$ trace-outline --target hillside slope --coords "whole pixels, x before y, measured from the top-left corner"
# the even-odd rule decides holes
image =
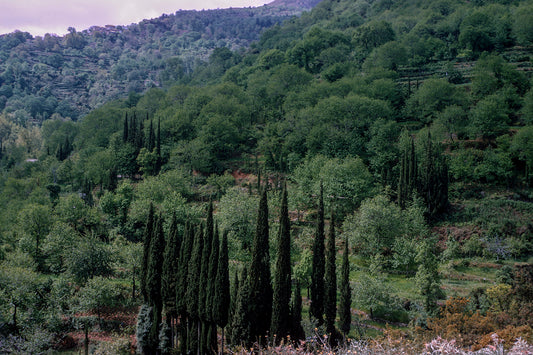
[[[214,48],[226,47],[234,51],[245,48],[258,39],[263,30],[312,8],[319,1],[315,0],[299,1],[285,0],[255,8],[236,8],[196,11],[181,11],[127,26],[94,26],[79,33],[71,27],[70,33],[62,37],[47,34],[43,37],[32,37],[29,33],[17,32],[0,36],[0,110],[11,115],[16,122],[23,123],[27,121],[41,122],[55,114],[75,119],[107,101],[123,96],[129,92],[143,93],[149,87],[163,87],[187,75],[200,63],[206,60]]]

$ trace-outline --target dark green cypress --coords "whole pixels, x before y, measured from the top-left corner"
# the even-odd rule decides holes
[[[199,225],[197,229],[195,236],[194,244],[189,264],[188,271],[186,294],[187,312],[189,320],[189,326],[190,330],[188,338],[189,351],[193,353],[197,351],[199,338],[198,334],[199,320],[199,316],[198,312],[199,308],[199,302],[200,280],[202,255],[204,239],[203,226]]]
[[[150,122],[148,135],[147,142],[147,146],[146,148],[151,152],[154,150],[155,146],[155,136],[153,128],[153,122],[151,119]]]
[[[438,215],[446,210],[448,206],[448,170],[446,162],[437,148],[432,142],[430,132],[428,131],[424,152],[423,161],[420,174],[421,178],[420,189],[419,193],[422,197],[426,205],[426,210],[428,215],[428,219],[433,219]]]
[[[237,304],[237,296],[238,298],[240,284],[238,276],[238,272],[239,271],[235,270],[234,277],[231,289],[231,294],[230,299],[228,319],[229,330],[227,336],[227,341],[229,345],[236,344],[233,340],[233,321],[235,316]]]
[[[176,214],[173,213],[169,231],[168,242],[166,245],[163,261],[162,278],[162,293],[168,322],[171,317],[177,316],[176,301],[176,289],[180,271],[179,258],[181,249],[182,239],[178,229]]]
[[[207,338],[207,326],[210,317],[210,313],[206,308],[207,293],[209,285],[209,260],[211,253],[213,235],[213,231],[206,223],[206,228],[204,234],[204,238],[201,262],[199,283],[198,296],[198,314],[201,328],[199,333],[200,337],[199,342],[201,353],[206,354],[208,349]]]
[[[238,294],[235,303],[235,313],[233,314],[232,331],[231,341],[233,345],[242,345],[249,347],[253,342],[251,334],[251,330],[252,322],[258,321],[258,319],[252,317],[250,313],[250,303],[252,299],[249,279],[247,275],[247,269],[245,268],[242,273],[241,280],[238,290]]]
[[[224,329],[228,323],[228,314],[230,306],[230,291],[229,270],[228,241],[227,232],[223,232],[223,236],[219,254],[217,272],[215,283],[215,295],[213,307],[213,318],[215,322],[222,330],[222,343],[221,348],[224,349]]]
[[[285,185],[282,196],[280,222],[277,245],[277,257],[275,269],[273,292],[273,301],[272,316],[271,335],[276,337],[277,342],[281,341],[289,334],[291,325],[290,310],[291,282],[291,255],[290,250],[291,246],[290,235],[290,221],[288,211],[287,190]]]
[[[205,305],[207,333],[206,344],[209,352],[217,352],[217,336],[215,318],[215,305],[217,301],[216,298],[216,282],[219,254],[219,236],[218,225],[217,225],[212,239],[211,248],[211,253],[209,259],[209,264],[206,301]]]
[[[335,232],[333,211],[332,211],[330,227],[328,235],[327,250],[326,249],[325,282],[325,290],[324,307],[326,331],[330,336],[331,340],[335,331],[336,305],[337,297],[336,262]]]
[[[291,313],[291,338],[293,341],[297,341],[305,339],[305,333],[301,324],[302,320],[302,304],[301,289],[299,281],[297,279],[294,292],[291,304],[290,315]]]
[[[161,321],[161,317],[163,301],[161,291],[161,278],[165,245],[165,238],[163,230],[163,219],[160,215],[155,222],[154,232],[150,246],[150,255],[148,265],[148,269],[146,285],[147,289],[148,303],[152,308],[153,313],[152,326],[149,337],[149,343],[154,352],[157,349],[159,341],[159,334]]]
[[[252,248],[252,260],[250,266],[249,278],[250,286],[250,317],[253,321],[251,325],[250,340],[263,343],[271,325],[272,305],[272,291],[270,267],[269,244],[269,232],[267,191],[264,188],[260,201],[259,206],[256,232]]]
[[[146,284],[147,277],[147,273],[150,251],[150,246],[153,233],[154,225],[154,208],[151,202],[149,209],[148,215],[143,238],[143,255],[141,271],[140,280],[140,285],[142,297],[144,302],[146,303],[148,299]]]
[[[123,143],[129,142],[128,141],[128,136],[129,132],[128,119],[127,113],[126,112],[125,116],[123,128]]]
[[[349,248],[348,241],[346,238],[345,242],[344,251],[342,261],[341,277],[340,292],[339,313],[340,323],[340,329],[344,335],[346,337],[350,330],[351,322],[351,291],[349,277],[350,268],[349,263]]]
[[[324,291],[325,293],[324,279],[325,270],[324,221],[323,185],[321,183],[318,209],[317,214],[317,225],[315,237],[313,245],[312,276],[311,274],[311,296],[310,315],[317,320],[317,325],[323,325],[324,301]]]
[[[158,119],[157,133],[156,138],[156,154],[157,158],[156,167],[156,173],[159,173],[162,164],[161,151],[161,136],[160,123],[160,119]]]
[[[179,261],[179,269],[176,290],[176,306],[180,321],[179,329],[180,339],[180,353],[185,353],[187,348],[187,300],[186,295],[188,275],[188,269],[191,257],[193,247],[195,231],[193,226],[191,223],[187,222],[185,226],[184,235]]]
[[[129,123],[129,127],[128,142],[129,142],[134,145],[135,145],[137,138],[137,125],[138,125],[136,117],[136,113],[134,112],[133,116],[130,121]]]

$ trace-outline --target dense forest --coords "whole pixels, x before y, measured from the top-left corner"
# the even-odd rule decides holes
[[[455,353],[512,354],[533,353],[533,92],[533,5],[528,0],[323,0],[308,12],[281,22],[280,16],[263,26],[235,14],[227,28],[238,28],[257,41],[246,47],[236,32],[205,46],[206,61],[192,65],[181,56],[170,71],[157,71],[159,84],[147,89],[133,88],[125,76],[152,64],[138,53],[198,45],[163,25],[182,15],[206,32],[216,15],[208,11],[180,13],[130,26],[119,37],[130,34],[124,46],[140,41],[133,57],[122,51],[103,80],[95,77],[92,87],[113,87],[119,99],[100,96],[96,108],[71,115],[57,111],[58,105],[77,105],[77,91],[68,88],[52,113],[35,115],[23,107],[32,101],[24,85],[7,81],[6,72],[27,83],[20,71],[3,69],[0,97],[7,97],[0,119],[0,322],[0,352],[25,353],[78,350],[100,354],[139,353],[154,354],[264,351],[270,354],[312,353],[433,354]],[[112,36],[71,31],[58,46],[73,38],[104,45]],[[1,38],[2,49],[9,38],[25,37],[9,55],[11,59],[39,41],[18,32]],[[62,69],[49,79],[27,75],[43,85],[69,77]],[[112,86],[106,79],[128,57],[128,64]],[[9,106],[18,87],[20,109]],[[168,46],[147,50],[166,37]],[[20,56],[18,64],[29,66],[31,60]],[[17,119],[19,110],[24,110],[27,119]],[[72,76],[84,75],[73,66]]]

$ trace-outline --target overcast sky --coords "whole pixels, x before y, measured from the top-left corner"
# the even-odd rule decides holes
[[[46,33],[65,34],[68,27],[73,27],[80,31],[88,28],[93,25],[126,25],[146,19],[158,17],[164,13],[171,14],[181,9],[186,10],[195,9],[199,10],[235,7],[252,7],[261,6],[273,0],[0,0],[0,34],[12,32],[16,30],[26,31],[34,35],[42,35]]]

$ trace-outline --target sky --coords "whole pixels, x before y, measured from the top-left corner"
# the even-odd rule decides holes
[[[69,27],[75,27],[79,32],[94,25],[103,26],[108,24],[117,25],[127,25],[138,22],[144,19],[156,18],[163,14],[172,14],[179,10],[195,10],[237,7],[252,7],[261,6],[273,0],[0,0],[0,34],[8,33],[18,30],[28,32],[35,36],[42,36],[46,33],[54,33],[58,35],[64,35]]]

